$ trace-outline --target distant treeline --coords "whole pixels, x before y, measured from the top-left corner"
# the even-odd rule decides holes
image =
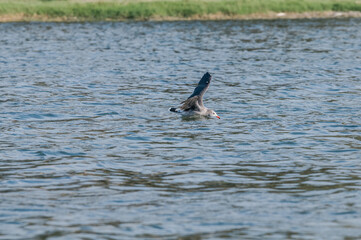
[[[228,19],[255,14],[284,13],[322,12],[329,11],[345,12],[352,11],[361,12],[361,0],[221,0],[170,0],[166,1],[156,0],[119,1],[113,0],[102,1],[60,0],[0,0],[0,19],[3,21],[11,21],[12,16],[14,20],[35,20],[84,21],[127,20],[168,19],[208,19],[211,15],[218,19],[224,18]]]

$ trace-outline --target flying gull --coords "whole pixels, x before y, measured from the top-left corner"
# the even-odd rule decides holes
[[[212,76],[207,72],[203,76],[192,94],[188,99],[180,103],[183,104],[178,108],[170,108],[169,110],[172,112],[181,113],[185,115],[198,115],[210,117],[215,117],[220,118],[215,111],[212,110],[207,108],[203,105],[203,96],[209,87]]]

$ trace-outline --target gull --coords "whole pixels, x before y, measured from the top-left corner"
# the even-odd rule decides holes
[[[203,105],[203,96],[209,87],[211,80],[212,76],[207,72],[203,76],[196,87],[193,92],[188,99],[182,102],[181,101],[181,106],[177,108],[170,108],[169,111],[177,113],[180,113],[184,115],[199,115],[209,117],[217,117],[219,120],[220,118],[215,111],[207,108]]]

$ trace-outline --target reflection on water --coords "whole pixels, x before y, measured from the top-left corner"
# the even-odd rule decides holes
[[[361,53],[361,20],[345,20],[246,21],[139,23],[93,23],[75,24],[41,23],[0,23],[0,203],[0,239],[38,238],[85,239],[117,239],[121,238],[160,239],[201,239],[234,238],[284,239],[361,238],[360,186],[361,172],[361,103],[360,99]],[[215,110],[222,119],[186,119],[169,112],[168,108],[187,98],[205,71],[210,71],[215,77],[205,97],[205,105]]]

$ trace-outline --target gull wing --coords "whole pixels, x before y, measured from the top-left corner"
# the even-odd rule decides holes
[[[181,110],[186,111],[192,110],[193,111],[200,111],[199,98],[199,96],[196,96],[189,98],[181,103],[183,105],[180,108]]]
[[[199,82],[197,86],[192,94],[188,99],[188,100],[191,99],[196,96],[198,97],[197,101],[198,101],[199,106],[204,107],[203,102],[203,96],[208,89],[211,81],[212,76],[207,72],[208,73],[205,73]],[[187,102],[187,100],[183,102]]]

